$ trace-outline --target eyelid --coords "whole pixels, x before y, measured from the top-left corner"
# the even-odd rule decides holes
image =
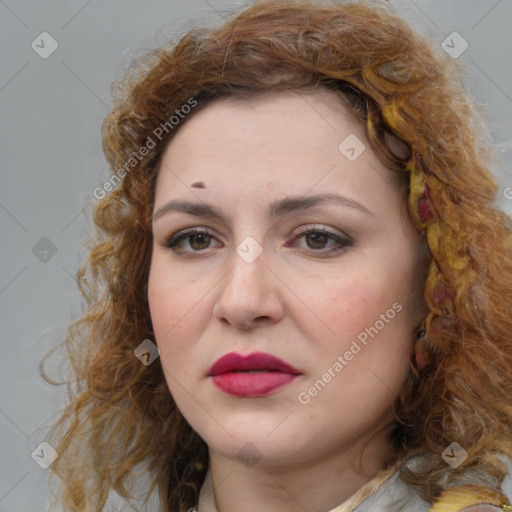
[[[352,239],[347,234],[338,230],[333,231],[325,226],[320,224],[315,224],[311,225],[302,226],[296,229],[294,233],[299,235],[313,231],[320,231],[324,233],[340,237],[341,238],[345,238],[349,241]]]
[[[321,257],[325,257],[334,256],[343,252],[354,245],[354,241],[353,238],[338,230],[335,232],[323,225],[317,225],[312,225],[302,226],[295,231],[293,239],[286,243],[286,247],[293,247],[298,239],[305,235],[312,233],[321,233],[327,236],[329,240],[336,243],[332,247],[316,250],[309,248],[304,249],[307,253]]]
[[[180,242],[182,239],[186,239],[187,237],[199,234],[204,234],[216,239],[216,236],[213,231],[205,227],[197,226],[195,227],[187,228],[178,231],[169,237],[168,237],[161,243],[165,247],[172,248],[175,244]]]

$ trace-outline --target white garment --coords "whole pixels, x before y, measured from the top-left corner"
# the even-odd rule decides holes
[[[424,500],[411,488],[402,482],[397,471],[387,480],[371,495],[353,511],[356,512],[428,512],[430,505]],[[332,512],[339,512],[335,508]],[[340,509],[340,512],[344,509]]]
[[[399,472],[397,471],[381,485],[378,489],[353,510],[356,512],[428,512],[430,505],[424,500],[411,488],[404,483],[399,477]],[[208,471],[200,491],[199,500],[199,508],[198,512],[218,512],[215,506],[210,469]],[[502,483],[502,490],[512,504],[512,460],[508,462],[509,471]],[[344,512],[344,505],[342,504],[328,512]]]
[[[428,503],[423,500],[409,487],[402,482],[398,476],[398,472],[395,472],[392,476],[385,481],[380,487],[353,511],[356,512],[428,512],[429,508]],[[199,495],[199,507],[198,512],[218,512],[215,505],[212,489],[211,472],[208,470]],[[342,504],[328,512],[343,512],[345,509],[343,504]]]

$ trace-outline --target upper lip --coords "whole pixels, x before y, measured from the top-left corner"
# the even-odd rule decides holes
[[[208,376],[214,376],[233,371],[254,370],[261,370],[278,371],[284,373],[289,373],[297,376],[301,372],[288,363],[270,354],[261,352],[255,352],[245,356],[232,352],[220,357],[210,368],[208,372]]]

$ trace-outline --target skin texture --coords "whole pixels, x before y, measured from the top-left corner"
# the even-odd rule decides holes
[[[326,511],[343,502],[392,458],[384,427],[362,451],[371,434],[391,420],[391,406],[408,373],[409,352],[426,309],[422,297],[426,248],[408,217],[405,202],[390,172],[372,152],[363,128],[355,123],[327,91],[304,96],[287,93],[255,101],[217,100],[187,120],[165,149],[156,187],[154,213],[172,199],[212,204],[227,217],[223,221],[177,211],[153,217],[154,242],[148,286],[148,295],[155,336],[169,389],[185,418],[209,446],[216,507],[220,511]],[[299,369],[302,375],[289,385],[263,398],[237,398],[224,394],[213,385],[206,371],[219,357],[230,352],[246,354],[256,351],[269,352]],[[402,309],[372,338],[337,373],[306,405],[297,398],[321,378],[364,329],[374,325],[397,302]],[[306,196],[335,192],[363,205],[371,215],[356,208],[330,203],[276,217],[267,217],[268,203],[290,196]],[[337,252],[326,253],[336,242],[319,234],[312,237],[296,233],[300,227],[323,228],[353,243]],[[194,226],[208,228],[213,236],[184,239],[174,250],[163,245],[171,235]],[[349,161],[337,147],[350,134],[357,136],[367,147],[355,161]],[[235,250],[248,237],[254,237],[263,252],[249,264]],[[240,449],[249,450],[256,463],[250,465],[238,455]],[[366,473],[362,474],[354,469],[361,463]],[[190,187],[195,182],[203,182],[204,188]]]

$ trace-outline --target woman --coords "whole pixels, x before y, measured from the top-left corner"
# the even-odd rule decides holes
[[[51,468],[63,481],[59,502],[67,510],[101,510],[112,490],[127,498],[136,483],[136,466],[152,483],[142,494],[147,498],[155,489],[163,511],[231,512],[236,511],[477,511],[512,510],[501,486],[512,451],[511,364],[512,225],[508,216],[493,207],[497,186],[487,166],[490,153],[481,135],[483,126],[462,89],[457,69],[384,6],[268,2],[253,5],[217,29],[190,31],[174,47],[153,52],[119,83],[116,101],[103,126],[104,150],[114,176],[95,192],[94,221],[98,230],[88,261],[77,277],[89,307],[86,315],[71,326],[66,344],[77,379],[72,401],[54,428],[54,444],[59,456]]]

